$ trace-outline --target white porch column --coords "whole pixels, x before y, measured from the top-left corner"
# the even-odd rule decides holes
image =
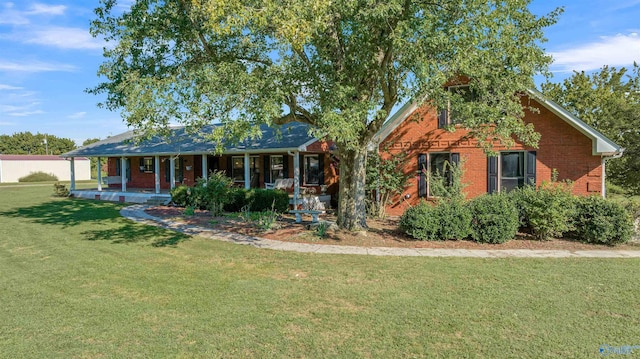
[[[101,167],[101,158],[99,157],[97,157],[97,179],[98,185],[97,187],[98,191],[102,191],[102,183],[101,176],[102,178]]]
[[[171,189],[175,188],[175,158],[172,156],[169,157],[170,163],[170,187]]]
[[[126,192],[127,186],[126,187],[127,179],[127,175],[126,177],[127,169],[127,162],[125,157],[121,157],[120,162],[121,160],[121,167],[120,165],[121,171],[120,170],[121,180],[121,190],[122,192]]]
[[[160,156],[156,155],[154,159],[154,169],[155,189],[155,193],[158,194],[160,193]]]
[[[70,162],[70,179],[71,183],[70,184],[70,190],[75,190],[75,160],[74,162],[75,158],[73,157],[71,157]]]
[[[244,185],[245,189],[250,189],[251,180],[250,179],[250,158],[248,153],[245,153],[244,156]]]
[[[206,153],[202,155],[202,177],[206,182],[208,179],[208,166],[207,168],[208,162],[208,157]]]
[[[296,210],[297,209],[297,205],[300,193],[300,175],[301,177],[300,169],[299,152],[297,151],[292,155],[294,156],[293,160],[294,166],[294,193],[293,197],[294,205],[293,203],[294,208],[292,209]]]

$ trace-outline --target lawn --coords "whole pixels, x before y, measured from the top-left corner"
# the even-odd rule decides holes
[[[183,235],[126,221],[117,214],[122,204],[53,198],[51,187],[0,187],[0,358],[201,357],[388,357],[485,358],[600,357],[599,346],[640,345],[640,259],[492,259],[389,257],[326,255],[278,252]]]

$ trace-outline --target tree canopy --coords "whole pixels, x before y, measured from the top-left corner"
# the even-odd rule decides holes
[[[38,133],[34,135],[30,132],[20,132],[9,135],[0,135],[0,154],[22,154],[43,155],[47,154],[54,155],[58,155],[72,150],[76,148],[75,142],[71,139],[61,138],[51,135]],[[45,144],[45,137],[47,143]]]
[[[134,1],[125,12],[116,6],[116,0],[102,0],[92,27],[92,33],[114,44],[105,49],[105,60],[98,72],[105,81],[88,91],[107,94],[103,107],[120,111],[127,123],[147,133],[161,131],[174,121],[196,128],[216,120],[225,125],[210,134],[217,143],[259,135],[258,123],[278,124],[293,121],[308,123],[314,127],[314,134],[335,140],[341,159],[340,195],[338,213],[338,225],[351,229],[366,226],[364,205],[366,146],[399,102],[428,100],[433,106],[442,106],[451,101],[465,120],[465,124],[485,146],[496,140],[511,144],[514,137],[526,143],[535,144],[538,138],[533,128],[522,121],[523,113],[518,94],[533,85],[533,75],[546,72],[550,59],[540,47],[544,28],[554,23],[561,9],[539,18],[527,10],[528,0],[479,1],[473,0],[443,0],[426,2],[414,0],[291,0],[286,2],[274,0],[214,0]],[[468,79],[475,96],[473,105],[444,88],[444,84]]]
[[[584,72],[575,72],[561,83],[554,83],[548,82],[542,85],[542,89],[546,96],[560,104],[587,123],[601,132],[625,149],[623,157],[606,163],[607,177],[614,183],[620,185],[636,194],[640,194],[640,144],[640,67],[637,63],[631,69],[605,66],[590,75]]]

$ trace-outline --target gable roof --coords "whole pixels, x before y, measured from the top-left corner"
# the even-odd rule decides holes
[[[544,97],[544,95],[535,89],[528,89],[528,95],[537,101],[543,106],[561,119],[592,140],[592,154],[607,156],[621,153],[625,150],[604,135],[575,116],[558,104]],[[409,101],[397,111],[386,121],[378,132],[374,137],[370,146],[371,147],[377,146],[386,138],[420,106],[417,101]]]
[[[155,136],[147,140],[143,140],[136,144],[134,131],[129,131],[91,144],[66,153],[60,156],[65,158],[81,156],[90,157],[109,157],[134,155],[139,156],[186,154],[197,154],[212,153],[217,144],[206,138],[205,134],[210,133],[217,125],[204,126],[198,133],[190,133],[186,127],[175,127],[171,129],[171,135],[167,138],[160,136]],[[266,125],[261,125],[262,137],[254,140],[248,140],[236,145],[224,145],[223,154],[254,153],[297,151],[305,151],[307,146],[318,140],[309,134],[310,125],[299,123],[289,123],[276,127],[270,127]]]

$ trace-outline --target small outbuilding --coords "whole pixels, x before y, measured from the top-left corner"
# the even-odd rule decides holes
[[[4,183],[19,182],[19,179],[35,172],[42,172],[54,175],[61,181],[71,181],[70,160],[56,155],[0,155],[0,183]],[[75,180],[91,180],[91,172],[90,159],[83,157],[74,157],[75,176]]]

